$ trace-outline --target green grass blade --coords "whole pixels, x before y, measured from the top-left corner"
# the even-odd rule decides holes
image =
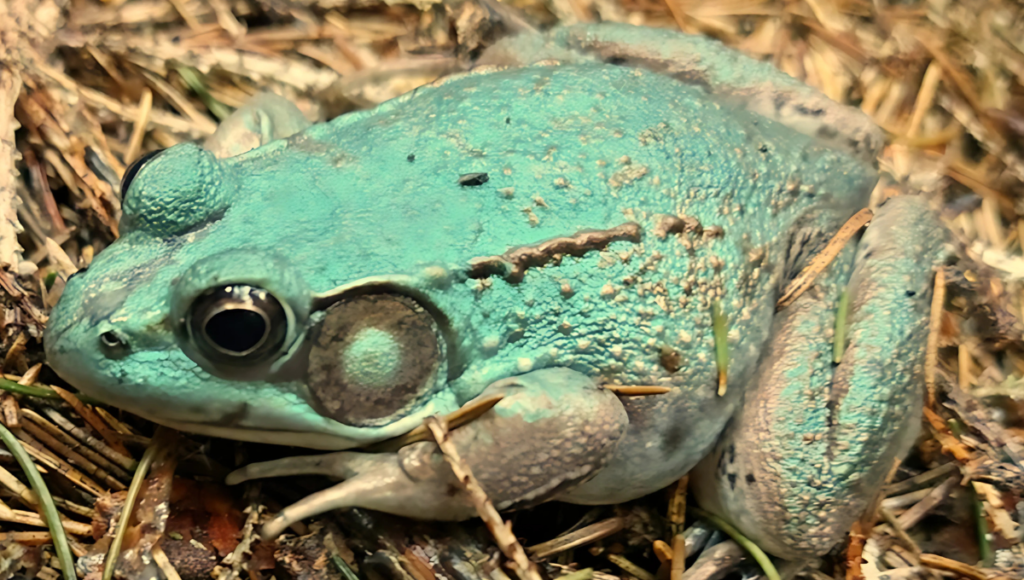
[[[689,508],[698,516],[709,521],[718,528],[728,535],[739,545],[751,555],[761,568],[768,580],[781,580],[779,573],[772,562],[769,556],[755,543],[745,536],[737,529],[717,516],[695,507]]]
[[[22,385],[14,381],[4,378],[0,378],[0,389],[11,393],[34,397],[50,399],[62,399],[59,395],[52,390],[47,388]],[[96,405],[105,405],[100,400],[85,395],[74,393],[77,398],[84,403]]]
[[[162,451],[168,430],[164,427],[159,427],[139,462],[128,490],[116,529],[105,559],[102,580],[112,580],[120,554],[123,541],[136,500],[150,468],[158,454]]]
[[[73,559],[66,535],[58,511],[42,477],[32,460],[19,441],[7,427],[0,423],[0,438],[8,449],[12,453],[26,475],[32,489],[39,499],[42,509],[42,515],[48,526],[63,576],[67,580],[77,580]]]

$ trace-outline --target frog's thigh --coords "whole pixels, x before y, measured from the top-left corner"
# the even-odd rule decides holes
[[[590,478],[608,462],[626,429],[628,418],[617,396],[581,373],[554,367],[491,383],[480,398],[503,394],[504,398],[483,416],[451,432],[450,439],[498,510],[526,507],[540,503]],[[407,445],[396,453],[343,452],[316,456],[298,457],[251,465],[230,475],[229,484],[262,477],[302,474],[324,474],[346,478],[344,482],[290,506],[264,527],[264,536],[274,536],[296,521],[335,508],[362,507],[410,517],[434,520],[463,520],[477,515],[463,493],[451,493],[459,484],[433,442]]]
[[[629,417],[629,424],[614,456],[605,468],[592,479],[558,497],[559,501],[588,505],[598,505],[628,501],[663,488],[677,480],[691,469],[712,448],[736,406],[740,389],[734,389],[723,397],[716,395],[716,376],[697,375],[693,380],[694,388],[676,388],[668,393],[650,396],[622,397],[623,404]]]
[[[909,451],[918,430],[922,401],[922,378],[933,267],[943,243],[942,228],[921,198],[904,196],[883,204],[858,246],[849,286],[848,342],[839,365],[832,365],[832,340],[842,275],[850,249],[812,289],[775,317],[769,341],[743,407],[712,454],[698,466],[694,480],[698,500],[709,509],[728,519],[768,551],[786,558],[812,557],[828,551],[849,529],[871,501],[895,460]]]

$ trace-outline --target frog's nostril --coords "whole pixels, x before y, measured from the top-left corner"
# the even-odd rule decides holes
[[[119,359],[129,354],[130,352],[128,340],[121,333],[113,330],[103,332],[99,337],[100,345],[100,352],[109,359]]]
[[[124,342],[116,333],[109,331],[100,334],[100,340],[105,347],[110,348],[117,348],[125,346]]]

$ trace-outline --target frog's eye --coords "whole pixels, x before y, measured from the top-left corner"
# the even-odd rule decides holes
[[[164,151],[162,148],[154,151],[146,153],[134,160],[125,171],[121,180],[120,189],[122,200],[126,197],[131,184],[135,177],[144,165]]]
[[[261,361],[279,352],[288,334],[288,316],[280,301],[264,289],[244,284],[232,284],[208,290],[197,297],[192,304],[188,314],[187,325],[191,341],[204,357],[212,361],[227,363],[248,363]]]
[[[446,379],[447,367],[444,342],[433,316],[415,301],[402,295],[386,294],[372,294],[347,298],[326,308],[323,322],[313,329],[307,383],[322,414],[347,425],[368,426],[385,424],[405,416],[439,388]]]

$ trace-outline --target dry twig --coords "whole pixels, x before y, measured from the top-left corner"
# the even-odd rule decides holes
[[[425,420],[425,424],[434,436],[438,446],[484,522],[492,534],[498,547],[507,558],[518,576],[523,580],[542,580],[535,564],[529,559],[518,540],[511,530],[511,525],[504,522],[492,503],[473,475],[468,466],[463,462],[455,445],[450,441],[448,428],[443,418],[432,415]]]

